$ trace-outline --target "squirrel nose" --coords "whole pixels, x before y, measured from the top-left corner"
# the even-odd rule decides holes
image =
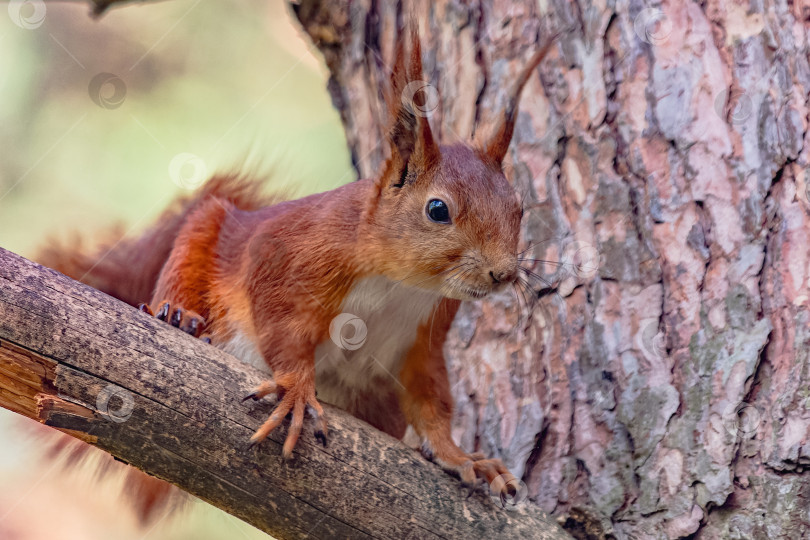
[[[489,274],[494,284],[506,283],[510,283],[514,281],[516,277],[516,269],[507,269],[509,270],[490,271]]]

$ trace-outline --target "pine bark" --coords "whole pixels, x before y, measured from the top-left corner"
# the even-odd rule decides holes
[[[512,292],[461,308],[446,348],[456,402],[455,434],[465,448],[500,457],[525,481],[530,501],[567,520],[571,531],[583,538],[804,538],[810,536],[810,244],[810,63],[810,8],[796,0],[745,3],[715,0],[700,2],[476,1],[397,2],[303,0],[293,11],[324,56],[331,73],[328,89],[344,123],[353,161],[361,177],[373,176],[385,158],[386,111],[382,98],[399,20],[417,13],[423,45],[426,79],[440,99],[429,121],[446,144],[487,132],[504,103],[516,73],[548,35],[563,29],[557,45],[525,88],[506,171],[525,200],[523,240],[531,257],[550,262],[525,264],[549,283],[533,278],[532,285],[549,293],[533,303]]]

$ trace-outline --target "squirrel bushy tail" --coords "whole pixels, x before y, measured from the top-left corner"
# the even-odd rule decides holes
[[[209,198],[215,198],[230,202],[236,207],[243,210],[254,210],[279,200],[262,193],[263,179],[240,174],[225,174],[212,177],[196,192],[190,196],[178,199],[158,218],[157,222],[137,238],[124,238],[123,231],[120,227],[108,235],[107,241],[87,252],[80,238],[76,238],[68,244],[52,242],[40,252],[36,261],[134,306],[150,301],[159,273],[171,250],[175,239],[187,215]]]
[[[187,494],[173,485],[149,475],[133,467],[116,460],[110,455],[78,439],[46,427],[31,424],[31,432],[34,437],[42,440],[47,447],[45,455],[47,459],[60,460],[64,468],[69,469],[87,467],[94,471],[97,477],[123,477],[122,494],[129,503],[142,528],[155,523],[165,514],[184,505],[189,499]]]
[[[176,237],[186,217],[205,201],[215,197],[242,210],[253,210],[278,202],[278,198],[271,197],[263,193],[263,178],[237,174],[226,174],[213,177],[192,195],[176,200],[140,237],[124,238],[123,229],[119,228],[109,234],[107,241],[88,251],[78,237],[67,243],[52,242],[42,250],[36,258],[38,262],[97,289],[133,306],[150,301],[161,269],[168,257]],[[101,474],[125,474],[124,493],[131,502],[138,517],[143,525],[153,522],[166,511],[175,507],[185,498],[183,492],[174,486],[115,460],[111,456],[67,435],[50,430],[40,430],[49,447],[48,455],[54,459],[63,459],[68,467],[84,461],[94,461]]]

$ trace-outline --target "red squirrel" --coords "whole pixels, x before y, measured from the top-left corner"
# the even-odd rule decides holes
[[[330,191],[295,200],[277,201],[259,195],[258,181],[238,176],[214,176],[193,199],[180,203],[141,238],[114,250],[100,261],[54,249],[44,254],[42,261],[134,305],[151,295],[142,310],[273,374],[245,398],[258,399],[276,393],[278,401],[268,419],[249,440],[258,444],[291,415],[282,454],[290,457],[309,415],[314,425],[314,436],[326,445],[328,427],[320,400],[336,405],[394,436],[415,435],[424,454],[471,486],[481,479],[511,493],[513,477],[501,461],[462,451],[450,436],[453,404],[443,353],[444,340],[461,301],[480,299],[518,279],[518,241],[523,208],[501,168],[514,130],[519,95],[528,78],[551,47],[552,40],[532,58],[520,76],[492,135],[478,148],[465,144],[441,145],[434,139],[428,120],[408,93],[409,84],[423,79],[419,38],[414,28],[398,39],[387,102],[393,119],[388,139],[391,155],[376,178],[356,181]],[[361,320],[354,326],[367,334],[346,345],[334,334],[344,319],[354,316]]]

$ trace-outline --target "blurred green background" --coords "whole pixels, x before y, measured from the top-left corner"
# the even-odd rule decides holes
[[[137,235],[201,171],[242,169],[272,171],[272,184],[300,194],[326,190],[355,179],[340,122],[326,91],[326,69],[320,56],[301,31],[284,2],[252,0],[217,2],[173,0],[115,8],[98,21],[89,18],[87,3],[3,3],[0,12],[0,246],[32,258],[48,237],[68,239],[76,232],[91,240],[116,223],[123,223],[129,235]],[[237,519],[198,501],[180,517],[163,520],[150,529],[139,529],[128,507],[118,499],[116,481],[96,482],[88,471],[64,472],[42,457],[41,443],[29,436],[23,420],[0,408],[0,539],[24,540],[57,537],[64,539],[178,539],[269,538]],[[196,166],[173,175],[168,171],[174,157],[186,153],[199,157]],[[91,81],[102,72],[106,83],[91,89]]]

